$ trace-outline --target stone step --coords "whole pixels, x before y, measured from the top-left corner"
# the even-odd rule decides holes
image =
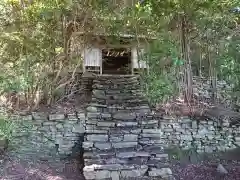
[[[85,177],[86,180],[96,180],[94,179],[105,180],[107,179],[112,180],[119,180],[121,179],[128,180],[128,178],[130,178],[129,180],[133,178],[137,178],[137,179],[141,178],[147,173],[148,167],[144,165],[135,168],[124,170],[115,171],[105,170],[95,170],[92,168],[85,169],[83,173]]]
[[[94,142],[90,140],[91,141],[84,141],[83,144],[83,148],[86,150],[95,150],[93,149],[100,150],[106,150],[115,149],[113,150],[121,149],[132,148],[137,149],[138,145],[138,142],[136,141],[130,141],[132,142],[128,141],[114,142],[109,142],[99,141],[101,140],[97,141],[94,141]]]
[[[141,91],[140,84],[137,77],[131,76],[127,77],[119,76],[101,76],[94,80],[92,100],[86,110],[85,136],[83,144],[84,152],[83,156],[85,166],[83,170],[86,179],[118,180],[121,179],[128,180],[139,179],[161,179],[170,176],[169,163],[168,155],[164,151],[164,146],[168,143],[161,139],[167,139],[166,133],[161,131],[159,122],[161,117],[157,116],[155,117],[150,108],[148,102]]]
[[[102,96],[94,95],[93,93],[92,97],[92,101],[106,102],[107,101],[115,103],[128,103],[128,102],[132,103],[141,102],[145,102],[147,104],[148,102],[146,98],[139,95],[137,96],[120,96],[106,95]]]
[[[103,91],[107,92],[105,93],[114,94],[119,94],[128,93],[132,94],[143,93],[141,90],[141,89],[134,90],[128,89],[122,89],[116,90],[112,89],[108,89]]]
[[[135,78],[136,79],[130,79],[118,80],[114,79],[102,80],[98,80],[100,79],[93,80],[94,85],[95,84],[99,84],[114,85],[123,85],[134,84],[132,83],[136,84],[140,84],[139,80]]]
[[[107,81],[112,80],[120,82],[123,81],[129,80],[133,80],[137,79],[138,81],[139,77],[137,76],[132,76],[134,75],[128,76],[104,76],[103,75],[95,77],[95,80],[102,81]]]
[[[140,157],[147,158],[150,160],[156,160],[156,159],[162,162],[167,162],[169,158],[168,154],[162,150],[161,149],[159,146],[158,149],[160,150],[156,151],[148,151],[143,148],[140,148],[139,146],[139,150],[137,150],[133,148],[119,149],[116,151],[115,149],[101,150],[93,150],[95,151],[89,150],[85,150],[84,155],[83,154],[84,159],[109,159],[114,158],[117,160],[122,159],[129,160],[133,158]],[[122,163],[118,162],[116,163],[121,163],[120,164]]]
[[[142,96],[140,95],[142,94],[127,94],[121,93],[123,94],[119,94],[115,95],[117,94],[111,95],[113,94],[109,95],[110,94],[98,95],[93,93],[92,97],[98,99],[113,100],[131,100],[135,99],[144,100],[146,101],[146,98]]]
[[[108,160],[103,160],[100,162],[99,160],[99,164],[96,160],[95,162],[97,163],[95,163],[90,159],[86,159],[85,162],[85,164],[89,162],[88,161],[92,163],[93,164],[95,165],[90,166],[92,165],[86,165],[83,170],[86,171],[91,169],[92,170],[98,171],[99,170],[108,170],[113,171],[126,170],[130,170],[139,169],[142,165],[143,164],[130,163],[124,164],[124,161],[121,161],[113,159],[109,159],[108,158],[109,162],[114,161],[116,161],[120,163],[115,163],[103,164]]]
[[[102,106],[102,108],[106,108],[110,110],[118,109],[121,110],[121,109],[124,110],[124,109],[129,111],[130,112],[134,111],[140,107],[142,106],[146,106],[146,102],[142,102],[134,103],[130,102],[126,103],[127,102],[123,103],[125,102],[121,103],[108,103],[108,104],[104,101],[100,101],[102,102],[98,101],[94,100],[95,101],[90,102],[94,104],[100,104],[96,107],[99,107],[100,109],[99,105]]]
[[[140,88],[140,86],[135,84],[132,84],[120,86],[114,85],[116,86],[107,85],[97,84],[93,84],[92,88],[94,89],[105,90],[110,90],[108,89],[113,90],[120,90],[124,89],[128,91],[133,90],[139,90]]]
[[[100,110],[106,109],[117,110],[129,110],[129,112],[134,111],[137,113],[139,113],[139,111],[144,113],[151,114],[151,110],[149,106],[147,105],[149,104],[143,104],[139,106],[118,106],[120,105],[109,106],[105,104],[95,103],[93,103],[93,102],[89,104],[86,110],[89,112],[104,112]],[[159,119],[159,116],[155,116],[158,117]]]

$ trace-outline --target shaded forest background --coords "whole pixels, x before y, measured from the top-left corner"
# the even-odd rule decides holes
[[[108,38],[109,43],[113,42],[117,44],[121,34],[126,33],[133,35],[133,39],[137,41],[139,36],[144,36],[147,46],[145,53],[141,58],[149,64],[149,73],[142,72],[141,77],[143,90],[153,106],[159,108],[171,109],[172,104],[183,103],[186,110],[193,112],[194,107],[223,106],[236,110],[239,103],[240,85],[240,17],[239,2],[235,0],[204,0],[200,1],[180,0],[154,0],[134,1],[114,0],[110,1],[98,0],[53,0],[1,0],[0,5],[0,90],[2,105],[15,109],[24,107],[28,112],[36,109],[42,104],[48,106],[58,103],[65,98],[66,101],[70,97],[64,94],[65,87],[72,87],[76,85],[76,77],[82,64],[82,60],[76,51],[76,47],[91,40],[93,34],[101,32],[114,35],[115,38]],[[206,100],[199,98],[198,93],[205,81],[209,83],[205,89],[209,95]],[[78,36],[83,32],[85,36]],[[154,40],[149,41],[153,36]]]

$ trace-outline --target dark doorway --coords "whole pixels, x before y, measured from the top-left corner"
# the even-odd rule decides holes
[[[102,70],[103,74],[131,74],[131,53],[130,49],[120,48],[118,49],[106,49],[102,50],[103,64]]]

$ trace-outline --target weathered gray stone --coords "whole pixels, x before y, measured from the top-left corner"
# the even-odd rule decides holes
[[[94,179],[98,180],[102,180],[106,179],[111,178],[111,174],[110,171],[104,170],[100,170],[102,171],[96,171],[96,178]]]
[[[136,119],[136,114],[134,113],[120,112],[118,112],[114,114],[113,117],[114,119],[123,120],[132,120]]]
[[[222,164],[219,164],[217,168],[217,172],[219,172],[221,174],[228,174],[228,171],[224,168]]]
[[[153,134],[147,133],[149,134],[142,134],[140,135],[144,138],[162,138],[162,135],[158,133],[159,134]]]
[[[63,114],[52,114],[50,115],[49,116],[49,120],[64,120],[65,119],[65,115]]]
[[[101,99],[106,99],[106,95],[104,90],[93,90],[92,93],[96,98]]]
[[[97,112],[88,112],[87,115],[88,118],[100,118],[101,117],[101,113]]]
[[[112,148],[110,143],[95,143],[94,146],[95,147],[100,150],[108,150]]]
[[[151,155],[147,152],[137,152],[131,151],[133,152],[124,152],[118,153],[117,152],[116,157],[120,158],[124,158],[139,157],[148,157]]]
[[[94,143],[93,142],[85,141],[87,142],[83,142],[82,145],[84,149],[88,149],[93,147]]]
[[[192,135],[180,135],[181,140],[192,141],[193,140]]]
[[[166,132],[172,132],[175,131],[171,128],[164,128],[163,131]]]
[[[123,178],[137,177],[141,177],[144,176],[148,169],[148,167],[143,165],[143,166],[140,167],[142,168],[131,170],[122,170],[120,173],[120,177]]]
[[[117,127],[125,127],[129,126],[129,127],[133,126],[137,126],[138,124],[138,122],[118,122],[117,125]]]
[[[99,126],[102,127],[100,126],[105,127],[115,127],[115,122],[109,122],[103,121],[105,122],[99,122],[98,121],[97,126]]]
[[[95,120],[90,120],[86,121],[86,123],[85,127],[87,128],[88,126],[95,125],[93,127],[97,127],[98,120],[97,119]],[[92,129],[94,128],[90,128]]]
[[[43,124],[43,126],[51,126],[57,124],[55,122],[51,121],[44,121]]]
[[[158,124],[158,120],[149,120],[145,121],[142,121],[142,125],[154,124]]]
[[[167,155],[169,154],[156,154],[156,158],[161,159],[167,160],[169,156]]]
[[[96,173],[93,169],[93,171],[84,171],[83,173],[86,180],[95,180],[96,178]]]
[[[110,141],[111,142],[119,142],[123,140],[123,136],[121,135],[110,135],[110,139],[109,137]]]
[[[108,141],[108,135],[87,135],[87,140],[90,141],[100,142],[104,142]]]
[[[102,113],[101,116],[103,118],[111,118],[113,116],[109,113]]]
[[[47,115],[45,113],[37,112],[33,112],[32,115],[33,119],[36,120],[47,120]]]
[[[166,144],[165,140],[160,140],[162,139],[158,140],[141,140],[143,139],[139,140],[139,144],[140,143],[144,145],[148,145],[159,144]]]
[[[138,139],[138,135],[130,134],[125,134],[123,140],[124,141],[137,141]]]
[[[163,135],[163,133],[161,129],[143,129],[142,132],[146,134],[148,133],[151,134],[156,134]]]
[[[120,172],[116,171],[112,171],[111,174],[111,176],[112,180],[119,180],[120,178]]]
[[[73,124],[72,124],[67,121],[68,122],[63,123],[63,127],[68,130],[71,131],[73,126]]]
[[[99,130],[91,129],[87,129],[84,131],[88,134],[107,134],[108,132],[108,130]]]
[[[202,136],[205,136],[210,133],[209,132],[207,129],[208,128],[202,128],[204,129],[199,129],[198,132],[198,134]]]
[[[134,129],[129,131],[133,134],[140,134],[142,130],[140,129]]]
[[[235,141],[240,142],[240,137],[235,136],[235,138],[234,136]]]
[[[198,128],[197,123],[197,121],[192,121],[192,127],[193,129],[197,129]]]
[[[168,177],[172,175],[172,172],[170,168],[166,168],[156,169],[154,168],[149,171],[149,176],[152,177],[158,177],[158,176],[163,178]]]
[[[85,132],[85,130],[82,123],[77,124],[73,125],[72,132],[75,133],[81,133],[81,134]]]
[[[205,152],[208,153],[212,153],[213,152],[213,148],[208,146],[205,147]]]
[[[88,106],[86,109],[86,111],[91,112],[98,112],[98,111],[97,107],[92,106]]]
[[[81,121],[86,119],[85,113],[81,112],[79,112],[78,114],[77,112],[77,116]]]
[[[117,162],[112,162],[111,160],[113,160],[112,158],[110,161],[111,163],[109,164],[104,164],[100,166],[96,166],[95,169],[96,170],[103,170],[116,171],[117,170],[118,171],[124,168],[124,165],[116,164],[112,164]]]
[[[62,123],[58,123],[57,125],[56,123],[56,128],[59,129],[63,129],[63,124]]]
[[[136,142],[119,142],[117,143],[112,143],[112,146],[115,148],[120,148],[118,149],[123,148],[128,148],[135,147],[139,144]]]

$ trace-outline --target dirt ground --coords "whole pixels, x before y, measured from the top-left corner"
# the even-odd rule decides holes
[[[73,159],[58,160],[54,160],[44,161],[36,160],[34,157],[26,159],[27,160],[17,158],[11,155],[12,157],[5,155],[0,162],[0,180],[84,180],[84,178],[81,174],[80,169],[80,165],[78,161]],[[227,153],[214,155],[214,156],[202,158],[201,162],[194,163],[185,161],[184,163],[179,161],[172,163],[172,169],[174,176],[176,180],[240,180],[240,150],[236,150]],[[217,166],[220,162],[227,170],[229,174],[222,175],[217,172]]]
[[[193,162],[189,160],[189,158],[185,159],[184,157],[182,161],[174,162],[172,165],[172,169],[175,176],[176,180],[240,180],[240,149],[236,149],[231,151],[223,153],[203,155],[199,157],[198,156],[197,162]],[[223,166],[228,172],[229,173],[224,175],[217,172],[217,167],[219,163],[223,165]]]
[[[32,162],[25,160],[17,158],[6,156],[5,156],[1,163],[0,178],[0,180],[84,180],[83,176],[81,174],[79,169],[80,169],[78,162],[75,160],[55,160],[55,162],[51,160],[52,161],[37,161],[33,158]]]

